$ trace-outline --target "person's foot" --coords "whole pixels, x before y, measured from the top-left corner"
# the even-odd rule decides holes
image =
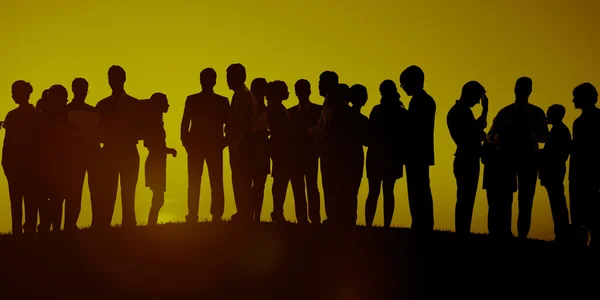
[[[217,217],[213,216],[211,221],[213,222],[211,223],[221,223],[223,221],[221,217]]]
[[[289,221],[287,221],[283,215],[284,214],[279,214],[271,213],[271,216],[272,222],[277,223],[283,223],[281,224],[289,223]]]
[[[198,221],[198,217],[190,216],[186,216],[186,223],[189,224],[196,224]]]

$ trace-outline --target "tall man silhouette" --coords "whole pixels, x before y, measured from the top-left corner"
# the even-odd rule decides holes
[[[93,226],[109,227],[113,216],[115,203],[120,180],[122,206],[123,215],[122,220],[122,227],[136,227],[135,204],[135,192],[138,179],[140,159],[137,147],[141,132],[139,100],[125,93],[124,85],[126,80],[126,74],[123,68],[119,66],[111,66],[108,72],[109,84],[112,90],[112,94],[98,103],[96,107],[97,111],[100,115],[100,122],[98,132],[99,141],[103,144],[101,149],[103,190],[103,209],[93,216]]]
[[[201,92],[187,97],[181,125],[181,140],[188,154],[188,213],[186,217],[187,223],[196,223],[198,218],[201,182],[205,160],[208,168],[211,190],[212,201],[210,209],[213,221],[221,221],[224,210],[223,163],[223,151],[225,144],[223,127],[226,122],[230,106],[227,98],[213,92],[216,83],[217,75],[214,69],[206,68],[200,74]]]
[[[252,94],[245,84],[246,76],[246,68],[241,64],[238,63],[230,65],[227,69],[227,82],[228,86],[234,93],[225,128],[226,139],[229,146],[231,171],[232,171],[232,181],[237,212],[231,219],[235,221],[248,222],[252,222],[253,217],[252,196],[251,198],[252,184],[251,168],[249,162],[252,157],[251,147],[249,144],[253,139],[248,139],[248,135],[254,130],[257,110],[257,104]]]
[[[409,203],[412,219],[412,224],[411,228],[420,231],[428,232],[433,230],[434,226],[433,200],[430,185],[430,166],[434,166],[434,128],[435,122],[436,104],[434,100],[424,89],[424,73],[421,68],[413,65],[404,70],[400,76],[400,85],[407,94],[412,97],[408,109],[409,126],[410,126],[406,167],[407,186]]]
[[[586,244],[588,230],[591,239],[590,248],[594,243],[594,237],[600,218],[600,159],[598,155],[600,151],[600,110],[596,106],[598,99],[598,93],[595,87],[589,83],[584,83],[573,89],[573,100],[575,108],[581,109],[582,113],[573,123],[573,145],[569,170],[569,185],[571,217],[572,224],[583,231],[585,238],[581,241]]]
[[[482,143],[485,139],[485,134],[484,130],[487,125],[488,101],[484,88],[478,81],[470,81],[463,86],[461,96],[454,106],[450,110],[447,116],[447,124],[452,138],[457,146],[454,163],[454,173],[457,185],[457,199],[455,213],[455,228],[457,233],[464,234],[470,233],[473,210],[479,181],[481,156],[482,152]],[[480,102],[480,99],[483,108],[481,116],[476,120],[470,109]]]
[[[296,217],[299,223],[307,220],[307,203],[308,205],[308,217],[312,224],[320,224],[321,220],[320,213],[320,195],[317,182],[319,157],[317,151],[315,138],[309,132],[309,128],[316,126],[321,114],[322,106],[310,102],[311,88],[309,81],[305,79],[300,79],[295,84],[295,92],[300,104],[293,107],[288,110],[294,129],[296,143],[293,143],[298,147],[294,150],[295,161],[296,167],[291,177],[292,188],[294,193]]]
[[[532,80],[527,77],[521,77],[516,82],[514,90],[515,94],[515,102],[501,109],[495,118],[488,134],[488,139],[492,142],[498,144],[501,160],[507,162],[499,166],[507,169],[507,174],[518,180],[518,201],[519,205],[518,228],[518,237],[526,238],[530,230],[533,201],[538,177],[539,143],[544,143],[548,135],[545,112],[540,108],[528,102],[532,91]]]

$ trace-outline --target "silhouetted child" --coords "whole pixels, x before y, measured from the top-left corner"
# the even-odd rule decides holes
[[[252,183],[251,194],[253,210],[253,218],[255,222],[260,222],[261,215],[264,198],[264,190],[267,177],[271,172],[271,162],[269,154],[269,135],[267,117],[267,109],[265,105],[265,100],[267,92],[267,88],[268,84],[265,78],[255,78],[251,84],[251,91],[257,103],[255,129],[248,135],[251,140],[251,161],[249,161],[251,171]]]
[[[169,106],[167,96],[161,93],[154,93],[146,104],[145,111],[147,115],[142,137],[144,141],[144,145],[149,151],[145,164],[145,184],[152,192],[152,202],[147,225],[152,226],[157,224],[158,215],[160,210],[164,204],[164,194],[166,190],[166,178],[167,156],[169,154],[176,158],[177,150],[166,147],[166,134],[163,121],[163,114],[168,112]]]
[[[571,143],[571,135],[569,130],[563,121],[566,111],[565,107],[561,105],[551,105],[547,112],[547,123],[552,126],[545,147],[541,150],[540,179],[541,185],[545,187],[547,191],[551,207],[554,224],[554,231],[557,240],[562,240],[568,229],[569,223],[569,218],[564,188],[564,180],[566,172],[566,162],[569,156]]]
[[[372,226],[382,185],[383,183],[383,205],[384,227],[390,227],[394,212],[395,206],[394,187],[397,179],[403,178],[403,163],[404,155],[403,146],[406,142],[403,132],[407,129],[407,111],[400,99],[395,83],[391,80],[384,80],[380,86],[381,102],[372,109],[369,120],[369,140],[366,164],[369,187],[369,191],[365,206],[365,214],[366,226]]]
[[[293,128],[286,108],[281,102],[289,98],[289,93],[287,85],[282,81],[273,81],[268,84],[267,93],[267,99],[269,103],[267,107],[267,117],[269,129],[271,133],[270,142],[270,148],[271,158],[273,162],[273,168],[271,176],[273,177],[273,184],[272,188],[274,208],[271,217],[274,222],[286,222],[283,209],[288,186],[291,174],[292,144],[291,146]]]
[[[36,195],[38,188],[38,166],[37,162],[39,147],[39,113],[29,101],[33,89],[30,83],[21,80],[12,83],[12,98],[18,106],[7,114],[2,125],[6,130],[2,153],[2,164],[8,183],[9,195],[11,204],[12,234],[21,234],[25,229],[25,233],[35,233],[38,219],[38,209]],[[23,204],[25,208],[25,225],[22,224],[23,214]]]

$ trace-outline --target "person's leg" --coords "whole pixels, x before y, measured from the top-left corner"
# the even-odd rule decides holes
[[[479,179],[479,174],[480,170],[479,159],[456,157],[454,163],[454,172],[457,184],[457,199],[455,211],[455,229],[457,233],[464,234],[470,233],[471,229],[472,217]]]
[[[232,173],[232,182],[234,193],[234,197],[237,211],[233,218],[233,220],[238,219],[242,221],[250,221],[252,216],[251,206],[252,178],[249,173],[246,165],[248,161],[245,161],[246,156],[241,147],[238,151],[232,152],[230,150],[230,161]]]
[[[321,207],[321,202],[319,190],[318,185],[318,181],[319,157],[313,157],[308,159],[305,166],[305,173],[306,189],[308,204],[308,212],[309,218],[312,224],[321,224],[321,217],[320,213]]]
[[[292,190],[293,192],[296,217],[298,224],[308,224],[308,207],[306,195],[305,190],[305,177],[303,173],[298,174],[294,174],[291,179]]]
[[[368,178],[369,191],[365,205],[365,219],[367,227],[372,227],[373,223],[376,212],[378,200],[380,195],[382,180],[373,178]],[[385,214],[385,207],[384,212]]]
[[[92,222],[97,227],[104,228],[108,228],[111,226],[119,185],[119,154],[114,150],[105,147],[101,149],[102,162],[98,167],[98,173],[102,188],[101,196],[98,202],[97,209],[92,208]]]
[[[322,182],[324,197],[324,205],[326,216],[327,223],[331,223],[335,222],[336,217],[335,212],[335,174],[334,174],[331,166],[332,164],[332,158],[328,155],[324,155],[321,159],[321,174]]]
[[[186,221],[189,223],[195,223],[198,221],[199,207],[201,184],[204,166],[204,156],[196,151],[189,151],[188,154],[187,166],[188,178],[188,188],[187,192],[188,202],[188,214],[186,217]]]
[[[387,228],[391,227],[391,225],[395,209],[395,199],[394,190],[396,179],[387,179],[383,181],[383,199],[384,211],[383,209],[384,215],[384,227]]]
[[[18,176],[12,176],[9,171],[5,170],[6,178],[7,176],[9,195],[11,208],[12,230],[12,235],[19,235],[23,233],[23,209],[24,187]]]
[[[253,182],[251,195],[252,203],[252,213],[254,221],[260,223],[261,219],[262,208],[264,199],[264,193],[267,176],[267,174],[262,175],[254,175],[252,182]]]
[[[518,201],[519,211],[517,229],[518,227],[518,237],[523,238],[527,237],[530,229],[533,203],[537,182],[538,174],[537,166],[533,163],[521,163],[518,169]]]
[[[224,197],[223,174],[223,160],[222,151],[216,151],[209,154],[206,159],[211,189],[211,202],[210,211],[214,222],[215,221],[221,221],[224,211],[225,200]]]
[[[125,152],[124,150],[120,166],[120,172],[122,208],[123,215],[122,222],[123,227],[136,227],[135,202],[136,188],[138,180],[140,160],[137,148],[134,146]]]
[[[277,222],[284,222],[285,220],[284,213],[283,209],[289,183],[289,178],[280,176],[273,178],[272,192],[273,200],[273,211],[271,215],[272,221]]]
[[[566,233],[567,229],[569,225],[569,218],[564,189],[564,185],[560,177],[555,180],[549,181],[546,185],[546,189],[548,194],[554,225],[554,232],[557,239],[563,238]]]
[[[151,208],[149,213],[148,222],[148,226],[153,226],[157,224],[158,217],[160,209],[161,209],[164,204],[164,192],[162,191],[154,191],[153,189],[152,194],[152,201]]]
[[[407,185],[410,211],[413,219],[411,228],[420,231],[424,231],[428,232],[433,230],[434,226],[433,213],[433,201],[430,188],[429,167],[428,165],[414,164],[408,164],[406,168]]]
[[[68,190],[65,206],[65,223],[64,225],[65,231],[73,231],[77,229],[77,223],[81,210],[82,194],[86,171],[86,165],[82,158],[78,158],[71,161],[70,176],[70,184],[67,186]]]

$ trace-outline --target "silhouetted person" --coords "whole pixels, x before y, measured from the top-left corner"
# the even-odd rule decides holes
[[[286,222],[284,215],[284,204],[288,186],[292,172],[292,161],[293,157],[292,153],[293,147],[292,143],[293,139],[292,134],[293,127],[286,109],[282,102],[290,97],[287,85],[282,81],[273,81],[268,84],[267,93],[267,99],[269,103],[267,107],[267,116],[268,124],[271,135],[269,144],[273,168],[271,176],[273,177],[272,193],[273,195],[273,211],[270,216],[273,222]],[[299,220],[300,223],[305,220]]]
[[[384,80],[379,87],[381,102],[372,109],[369,119],[369,131],[368,148],[366,164],[369,187],[369,191],[365,206],[365,220],[368,227],[372,227],[382,186],[383,184],[383,205],[384,227],[390,228],[395,208],[394,187],[397,179],[402,178],[406,143],[405,132],[411,129],[407,127],[407,111],[402,103],[395,83],[391,80]]]
[[[328,148],[330,144],[330,137],[327,131],[327,128],[330,115],[334,108],[342,103],[338,99],[331,101],[329,95],[334,89],[338,88],[339,79],[337,73],[330,71],[325,71],[320,75],[319,82],[319,93],[324,99],[324,103],[317,126],[310,128],[309,132],[313,134],[318,140],[318,148],[320,153],[321,163],[320,161],[322,183],[324,198],[324,203],[327,219],[333,220],[335,217],[334,207],[335,179],[334,161],[336,153]]]
[[[164,204],[165,199],[164,194],[166,190],[166,182],[167,154],[177,157],[177,150],[166,147],[166,133],[164,127],[163,114],[168,112],[169,106],[168,100],[165,94],[159,93],[155,93],[150,98],[145,111],[148,115],[148,122],[144,124],[143,135],[144,145],[149,151],[145,164],[145,184],[152,192],[152,202],[147,225],[152,226],[157,224],[159,212]]]
[[[224,137],[224,126],[227,120],[230,106],[228,99],[214,92],[217,76],[215,69],[207,68],[200,73],[201,92],[187,97],[181,127],[181,140],[188,154],[188,214],[185,219],[190,223],[196,223],[198,219],[201,184],[205,160],[208,169],[212,201],[210,208],[213,221],[221,221],[224,209],[223,164],[223,150],[226,145]]]
[[[43,110],[45,105],[47,104],[49,97],[49,89],[47,89],[43,91],[41,96],[36,103],[35,108],[39,110]]]
[[[267,109],[265,105],[265,101],[268,83],[265,78],[255,78],[251,84],[251,92],[257,102],[256,118],[253,131],[248,137],[251,141],[249,144],[251,151],[249,164],[251,164],[251,174],[252,180],[251,193],[253,217],[254,221],[260,222],[261,215],[264,198],[264,193],[266,180],[271,168],[271,160],[269,150],[269,134],[267,116]]]
[[[92,211],[96,211],[100,209],[102,200],[99,196],[102,186],[99,186],[98,162],[100,150],[100,145],[97,139],[92,136],[76,136],[71,140],[72,144],[72,148],[70,160],[70,183],[65,205],[65,223],[64,227],[66,231],[77,230],[77,222],[81,211],[82,195],[86,172],[88,175],[88,185]],[[76,78],[72,83],[72,91],[74,95],[73,100],[65,106],[69,112],[84,112],[96,114],[96,108],[86,103],[85,102],[88,92],[88,82],[82,78]]]
[[[251,194],[252,190],[252,185],[251,166],[249,162],[252,157],[252,148],[251,144],[252,140],[249,136],[254,130],[256,121],[257,103],[249,89],[245,86],[246,74],[246,68],[242,65],[237,63],[230,65],[227,69],[227,80],[228,86],[234,93],[231,104],[231,108],[225,128],[226,137],[230,153],[230,162],[232,174],[232,181],[237,212],[231,219],[235,221],[251,222],[253,218],[252,198]]]
[[[571,134],[568,128],[563,122],[566,111],[564,106],[556,104],[549,107],[547,114],[547,123],[552,126],[548,136],[548,140],[541,152],[541,161],[539,174],[541,185],[546,187],[551,207],[554,224],[554,230],[557,241],[564,238],[569,226],[569,214],[567,206],[564,188],[564,182],[566,171],[566,163],[570,153],[571,141]]]
[[[310,102],[311,88],[309,81],[305,79],[300,79],[295,84],[295,93],[300,103],[288,110],[294,131],[294,140],[293,159],[295,166],[291,180],[294,196],[296,216],[300,224],[310,219],[311,224],[321,224],[320,207],[320,195],[318,185],[318,173],[319,155],[315,138],[308,130],[317,125],[321,114],[322,106]]]
[[[93,216],[92,226],[97,225],[101,227],[110,227],[113,215],[120,179],[121,196],[123,217],[122,218],[122,227],[136,227],[135,202],[135,195],[139,174],[140,157],[137,147],[141,132],[140,107],[139,100],[127,94],[124,88],[126,77],[124,69],[119,66],[112,66],[108,72],[108,80],[113,94],[97,103],[96,108],[101,117],[98,131],[99,139],[103,145],[101,151],[102,163],[103,209]]]
[[[430,185],[430,166],[434,166],[434,128],[435,122],[436,104],[434,100],[424,89],[424,72],[417,66],[410,66],[401,73],[400,78],[400,84],[403,89],[411,99],[408,110],[409,123],[408,150],[406,164],[407,187],[409,203],[412,219],[412,228],[416,230],[428,232],[434,230],[434,223],[433,200]]]
[[[479,179],[480,169],[481,148],[486,136],[484,130],[487,125],[488,101],[486,96],[484,87],[479,83],[475,81],[470,81],[463,86],[461,96],[450,110],[447,116],[447,124],[452,138],[457,146],[454,163],[454,173],[457,185],[457,199],[455,211],[455,228],[457,233],[462,234],[466,234],[470,233],[473,210],[475,202]],[[476,120],[470,109],[480,102],[481,99],[482,109],[482,115]]]
[[[37,198],[38,186],[38,162],[39,140],[39,129],[40,115],[33,105],[29,103],[30,96],[33,91],[31,84],[22,80],[18,80],[12,84],[12,98],[18,106],[7,114],[2,125],[6,132],[2,152],[2,166],[8,182],[8,187],[11,206],[12,228],[12,233],[16,235],[23,233],[35,233],[38,219],[38,203]],[[25,224],[23,224],[23,205],[25,209]]]
[[[511,173],[518,179],[518,200],[519,204],[518,233],[519,238],[526,238],[530,230],[533,202],[538,176],[538,156],[539,144],[546,141],[548,134],[548,128],[546,123],[544,110],[528,102],[532,91],[532,80],[527,77],[521,77],[516,82],[514,90],[515,94],[515,103],[511,104],[500,110],[493,122],[487,137],[492,141],[499,144],[500,155],[507,157],[505,163],[502,164],[502,168],[509,168]]]
[[[583,83],[573,90],[573,100],[575,108],[581,109],[582,113],[573,123],[573,142],[569,170],[569,183],[570,203],[571,221],[574,226],[583,231],[585,237],[581,242],[586,244],[588,230],[591,239],[590,248],[594,243],[594,235],[598,226],[600,210],[600,159],[598,155],[600,151],[600,110],[596,106],[598,99],[598,93],[595,87],[589,83]]]
[[[51,228],[54,231],[61,231],[63,208],[71,184],[70,175],[72,152],[72,138],[74,127],[69,123],[66,105],[68,101],[68,91],[63,85],[53,85],[49,90],[48,99],[41,110],[40,153],[40,159],[41,183],[40,190],[41,194],[40,205],[40,231],[47,231]]]

